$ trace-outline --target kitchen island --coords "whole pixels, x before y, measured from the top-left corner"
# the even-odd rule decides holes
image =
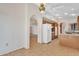
[[[60,44],[68,47],[75,48],[79,49],[79,34],[75,32],[76,33],[68,34],[62,34],[59,36]]]

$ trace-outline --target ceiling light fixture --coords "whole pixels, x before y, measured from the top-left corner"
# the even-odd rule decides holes
[[[39,7],[39,11],[42,13],[46,12],[45,11],[45,6],[42,2]]]
[[[70,16],[76,16],[76,14],[70,14]]]
[[[62,8],[65,6],[57,6],[59,7],[55,7],[55,9]]]
[[[56,10],[56,8],[52,8],[52,10]]]
[[[61,18],[63,17],[59,17],[57,18]]]
[[[68,13],[63,13],[66,15],[68,15]]]
[[[55,16],[61,16],[59,14],[55,14]]]
[[[72,8],[71,8],[72,11],[76,9]]]

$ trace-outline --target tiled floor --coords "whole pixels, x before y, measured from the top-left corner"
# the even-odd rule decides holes
[[[79,55],[79,50],[77,49],[75,49],[63,46],[59,44],[59,39],[52,40],[52,42],[48,44],[40,44],[36,43],[36,39],[35,38],[31,38],[31,43],[32,41],[31,46],[31,48],[29,49],[20,49],[10,53],[3,55],[6,56],[70,56],[68,55],[72,56],[75,55],[73,56],[78,55]]]

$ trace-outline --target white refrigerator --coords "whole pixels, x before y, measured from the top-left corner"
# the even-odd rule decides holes
[[[42,31],[43,35],[43,43],[47,43],[51,42],[52,38],[52,29],[51,31],[52,27],[51,24],[43,24],[43,33]]]

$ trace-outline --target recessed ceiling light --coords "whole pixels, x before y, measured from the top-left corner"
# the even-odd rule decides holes
[[[61,18],[63,17],[59,17],[57,18]]]
[[[72,8],[71,8],[72,11],[76,9]]]
[[[61,16],[59,14],[55,14],[55,16]]]
[[[70,14],[70,16],[76,16],[76,14]]]
[[[68,15],[68,13],[63,13],[66,15]]]
[[[56,9],[65,7],[63,6],[54,7],[56,8]]]
[[[54,10],[56,10],[56,8],[51,8]]]

